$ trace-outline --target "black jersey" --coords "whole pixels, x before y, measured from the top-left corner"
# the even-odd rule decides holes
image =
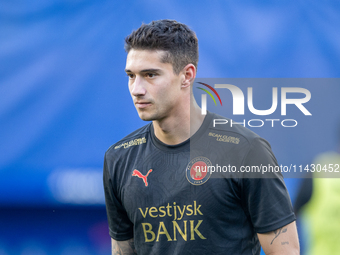
[[[277,166],[277,162],[268,143],[250,130],[239,125],[230,126],[221,124],[219,128],[213,128],[213,119],[221,119],[221,117],[208,112],[200,128],[189,140],[177,145],[167,145],[158,140],[154,133],[152,123],[140,128],[109,148],[105,154],[104,167],[104,186],[110,236],[114,239],[120,241],[134,238],[137,254],[241,254],[260,254],[260,245],[256,234],[273,231],[296,220],[281,173],[274,173],[273,178],[264,178],[259,174],[246,176],[243,170],[256,166]]]

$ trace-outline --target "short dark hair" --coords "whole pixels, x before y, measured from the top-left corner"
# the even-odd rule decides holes
[[[138,29],[133,31],[130,35],[125,38],[125,50],[128,54],[131,49],[144,50],[162,50],[166,52],[161,61],[164,63],[170,63],[173,67],[174,73],[178,74],[187,64],[192,63],[197,69],[198,57],[198,40],[195,33],[186,25],[174,20],[165,19],[154,21],[148,24],[142,24]]]

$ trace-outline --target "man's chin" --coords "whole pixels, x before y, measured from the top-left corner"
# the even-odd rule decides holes
[[[149,115],[144,113],[139,113],[140,120],[141,119],[144,121],[151,121],[155,120],[154,116]]]

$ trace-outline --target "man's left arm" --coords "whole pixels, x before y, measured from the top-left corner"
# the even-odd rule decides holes
[[[296,225],[295,221],[287,225],[274,231],[266,233],[257,233],[261,245],[266,255],[296,255],[300,254],[300,250],[297,231]]]
[[[243,202],[247,213],[251,219],[252,223],[257,234],[262,247],[266,255],[291,254],[299,254],[299,243],[295,221],[295,217],[289,195],[285,185],[283,177],[280,171],[269,171],[265,172],[246,173],[243,177],[242,182]],[[252,142],[248,153],[244,161],[243,165],[252,167],[256,166],[260,168],[264,166],[275,168],[280,168],[268,142],[261,138],[255,138]]]

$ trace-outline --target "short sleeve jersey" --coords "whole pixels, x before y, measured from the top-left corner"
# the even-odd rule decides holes
[[[260,245],[257,234],[273,231],[294,221],[295,217],[287,190],[280,172],[274,172],[270,178],[263,178],[262,173],[251,172],[248,176],[244,171],[256,170],[264,166],[268,168],[277,166],[278,164],[268,142],[246,128],[240,125],[213,127],[213,119],[221,119],[221,116],[208,112],[200,128],[189,140],[177,145],[167,145],[158,140],[154,133],[152,123],[140,128],[109,148],[105,154],[103,178],[110,237],[116,240],[121,241],[133,238],[138,255],[149,254],[260,254]]]

